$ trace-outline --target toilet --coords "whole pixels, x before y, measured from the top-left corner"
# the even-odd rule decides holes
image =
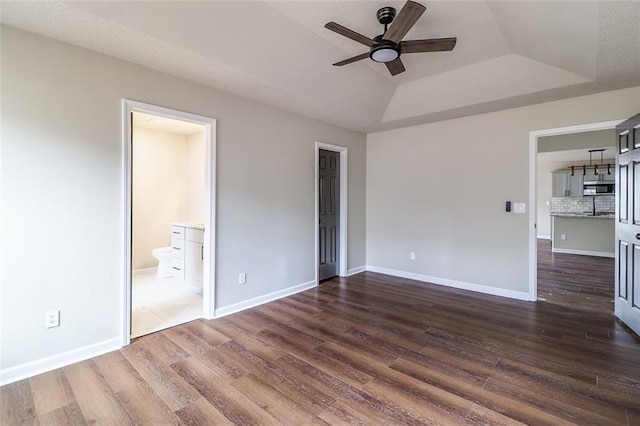
[[[172,252],[172,247],[162,247],[160,248],[156,248],[152,250],[152,255],[158,260],[157,275],[156,273],[157,278],[167,278],[172,276],[171,262]]]

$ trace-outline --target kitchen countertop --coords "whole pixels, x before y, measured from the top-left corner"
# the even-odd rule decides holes
[[[576,218],[599,219],[615,219],[615,213],[596,213],[595,216],[589,213],[551,213],[550,215],[555,217]]]

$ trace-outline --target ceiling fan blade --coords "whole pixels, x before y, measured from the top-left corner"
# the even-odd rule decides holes
[[[388,40],[399,43],[402,39],[413,26],[424,12],[427,9],[423,5],[409,0],[403,7],[392,23],[389,29],[385,33],[382,38]]]
[[[335,66],[341,66],[349,64],[369,57],[369,53],[367,52],[345,60],[332,64]]]
[[[385,63],[385,64],[393,77],[394,76],[401,73],[405,71],[405,68],[400,58],[399,57],[393,61]]]
[[[400,44],[402,54],[409,53],[431,52],[444,51],[451,51],[455,46],[457,41],[457,37],[451,37],[447,38],[428,39],[420,40],[414,40],[402,41]]]
[[[324,27],[328,29],[348,38],[365,45],[370,47],[374,45],[375,41],[369,38],[347,28],[341,25],[334,22],[328,22]]]

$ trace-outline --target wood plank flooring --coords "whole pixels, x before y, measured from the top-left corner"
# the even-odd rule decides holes
[[[199,320],[140,338],[124,349],[0,388],[0,417],[2,424],[146,424],[153,425],[180,424],[297,425],[320,424],[343,425],[384,424],[533,424],[537,425],[586,424],[640,424],[640,340],[609,315],[545,302],[526,303],[366,272],[346,279],[335,278],[312,290],[217,320]]]
[[[612,314],[614,310],[614,274],[615,264],[613,258],[609,258],[558,253],[552,253],[550,240],[541,240],[537,241],[538,265],[538,295],[539,299],[562,306],[603,314]]]

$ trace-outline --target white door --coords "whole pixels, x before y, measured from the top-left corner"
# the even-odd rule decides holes
[[[618,178],[616,182],[616,257],[615,280],[615,315],[638,334],[640,334],[640,113],[617,126],[616,157],[616,172]]]

